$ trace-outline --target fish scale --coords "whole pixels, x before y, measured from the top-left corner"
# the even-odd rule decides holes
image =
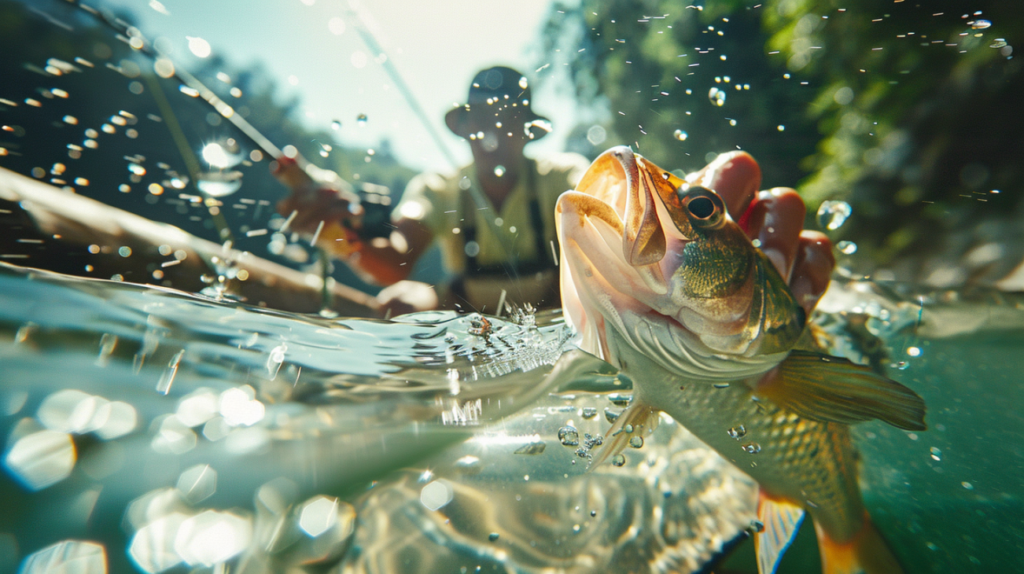
[[[856,480],[856,456],[848,426],[802,419],[765,400],[754,400],[751,388],[741,382],[721,389],[705,381],[689,380],[669,374],[627,344],[615,332],[609,332],[609,343],[630,371],[651,378],[663,377],[666,381],[642,380],[634,387],[635,399],[665,412],[713,449],[753,478],[774,496],[786,498],[797,504],[810,506],[809,510],[824,530],[837,540],[849,539],[859,527],[864,510]],[[746,435],[737,440],[729,436],[728,429],[741,424],[747,429]],[[760,453],[750,454],[743,451],[741,446],[751,443],[761,445]]]

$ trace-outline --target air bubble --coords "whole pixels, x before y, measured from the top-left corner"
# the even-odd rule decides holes
[[[745,428],[743,424],[733,427],[729,428],[727,432],[728,436],[734,439],[738,439],[743,437],[747,434],[747,430]]]
[[[357,123],[360,127],[365,126],[366,122],[367,124],[368,119],[367,115],[365,113],[361,113],[359,114],[358,114],[356,119]]]
[[[501,177],[505,174],[506,170],[504,166],[500,165],[499,165],[494,168],[494,172],[495,176],[500,178]]]
[[[747,443],[741,447],[743,451],[749,454],[757,454],[761,452],[761,446],[757,443]]]
[[[933,447],[935,446],[929,448],[932,460],[941,461],[942,457],[942,451],[937,447]]]
[[[629,441],[629,446],[637,449],[642,448],[644,444],[644,439],[640,436],[632,436]]]
[[[611,464],[617,467],[621,467],[625,465],[626,461],[624,454],[618,454],[613,456],[611,460]]]
[[[710,102],[714,105],[718,107],[724,106],[726,99],[726,95],[725,91],[720,89],[716,87],[712,87],[709,91],[708,95]]]
[[[829,230],[835,230],[840,228],[850,216],[852,212],[851,206],[846,201],[836,201],[831,200],[822,202],[817,212],[817,221],[822,228]]]
[[[978,30],[990,28],[992,24],[989,20],[979,19],[973,21],[969,23],[972,29]]]
[[[837,243],[836,246],[839,251],[844,254],[850,255],[856,252],[858,248],[857,244],[851,241],[844,240]]]
[[[574,447],[579,445],[579,435],[577,429],[571,426],[566,426],[558,429],[558,440],[565,446]]]
[[[676,129],[673,133],[674,138],[680,141],[686,141],[688,137],[688,133],[680,129]]]

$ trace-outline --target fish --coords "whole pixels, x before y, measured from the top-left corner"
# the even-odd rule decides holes
[[[597,157],[574,189],[561,194],[555,208],[560,248],[560,284],[566,320],[580,333],[580,348],[609,362],[633,381],[632,401],[610,429],[595,465],[619,454],[625,446],[653,430],[664,412],[759,483],[756,523],[752,521],[759,573],[773,573],[807,513],[813,520],[825,573],[893,574],[904,571],[866,512],[857,480],[858,456],[851,438],[850,425],[876,418],[901,429],[925,430],[925,401],[911,389],[850,360],[821,353],[808,333],[807,316],[771,260],[755,246],[729,214],[721,196],[712,190],[688,182],[621,145]]]

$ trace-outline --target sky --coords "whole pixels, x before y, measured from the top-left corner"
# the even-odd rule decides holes
[[[235,67],[260,61],[276,79],[283,96],[294,94],[300,97],[299,114],[312,127],[330,128],[333,121],[341,120],[341,129],[334,132],[340,145],[371,147],[388,138],[399,160],[418,169],[444,170],[451,167],[378,62],[355,29],[362,21],[373,33],[460,164],[471,160],[467,144],[444,127],[443,116],[453,105],[464,102],[473,75],[482,68],[500,64],[515,67],[536,85],[539,52],[539,33],[550,6],[550,0],[448,0],[441,2],[406,0],[94,0],[95,6],[128,8],[136,15],[140,30],[150,41],[164,36],[173,48],[172,59],[184,69],[195,69],[201,63],[190,51],[188,37],[203,39]],[[533,94],[536,110],[553,120],[554,134],[526,148],[530,155],[559,151],[575,121],[571,99],[557,95],[553,84]],[[355,121],[361,113],[368,117],[365,123]],[[281,148],[291,142],[273,142]]]

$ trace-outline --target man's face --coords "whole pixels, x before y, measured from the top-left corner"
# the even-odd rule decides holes
[[[522,109],[500,101],[491,105],[477,105],[472,108],[467,119],[466,128],[471,133],[468,137],[474,156],[495,154],[501,157],[509,157],[521,153],[527,139],[525,134]]]

